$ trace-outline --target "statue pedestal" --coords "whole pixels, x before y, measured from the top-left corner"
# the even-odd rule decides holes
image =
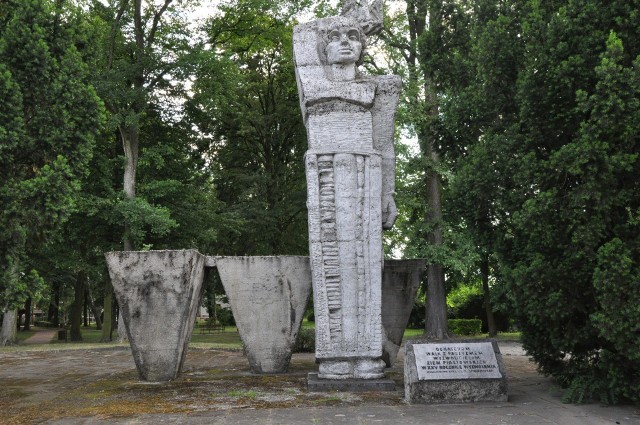
[[[378,391],[395,391],[395,383],[393,380],[384,378],[380,379],[346,379],[340,380],[318,378],[318,373],[309,373],[307,377],[307,387],[309,392],[323,392],[342,391],[355,392]]]
[[[404,370],[405,400],[411,404],[451,403],[487,401],[508,401],[508,382],[505,368],[496,340],[461,340],[439,341],[417,340],[407,341],[405,347]]]

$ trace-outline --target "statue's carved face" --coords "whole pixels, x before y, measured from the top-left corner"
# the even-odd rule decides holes
[[[327,60],[328,64],[351,64],[356,62],[360,57],[362,50],[362,44],[360,32],[357,28],[349,27],[341,27],[330,30],[328,34],[328,42],[326,49]]]

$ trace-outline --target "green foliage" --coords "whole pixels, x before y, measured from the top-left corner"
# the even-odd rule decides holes
[[[87,172],[96,138],[101,127],[104,113],[102,105],[89,83],[89,71],[78,49],[82,32],[73,28],[73,17],[80,12],[71,5],[56,4],[47,0],[26,0],[19,2],[3,2],[0,6],[0,14],[3,18],[0,27],[0,94],[4,100],[0,119],[0,306],[17,306],[28,296],[39,293],[42,281],[31,274],[30,259],[46,240],[74,211],[81,186],[80,181]]]
[[[220,306],[216,306],[216,313],[218,320],[219,323],[225,326],[234,326],[237,324],[236,323],[231,310],[228,308],[221,308]]]
[[[640,245],[636,239],[626,243],[617,237],[599,248],[593,279],[597,309],[590,317],[599,337],[605,342],[594,363],[595,369],[578,382],[579,386],[572,381],[567,400],[580,399],[584,394],[594,397],[600,397],[603,402],[614,403],[622,399],[634,400],[640,392],[640,289]],[[629,224],[637,229],[637,224]]]
[[[415,301],[410,314],[409,320],[407,326],[410,329],[424,329],[425,325],[425,303],[424,298],[422,300],[418,299]]]
[[[451,309],[455,309],[460,306],[464,305],[469,299],[482,296],[482,288],[478,285],[460,285],[450,291],[447,295],[447,306]]]
[[[478,9],[471,24],[472,40],[468,65],[477,75],[465,85],[452,85],[443,91],[441,138],[447,147],[464,140],[461,150],[446,150],[454,164],[451,202],[462,216],[476,243],[491,255],[497,284],[492,287],[508,298],[501,304],[514,314],[522,331],[522,341],[543,372],[554,376],[568,389],[567,399],[575,401],[597,397],[607,402],[638,398],[637,352],[638,334],[628,328],[638,323],[636,294],[625,285],[639,280],[632,270],[637,267],[637,228],[630,224],[629,211],[637,211],[640,198],[637,176],[640,172],[637,124],[640,120],[638,58],[640,52],[638,2],[587,3],[570,1],[556,2],[476,2]]]
[[[148,201],[139,197],[131,199],[124,199],[115,206],[117,212],[130,224],[128,236],[136,246],[141,246],[148,232],[156,236],[162,236],[167,234],[177,223],[170,217],[170,213],[168,209],[151,205]]]
[[[455,335],[464,336],[476,335],[481,333],[482,323],[481,319],[449,319],[448,324],[450,332]]]
[[[307,328],[301,328],[296,338],[296,341],[292,351],[295,353],[300,353],[309,352],[307,353],[315,352],[315,329]]]
[[[214,17],[207,22],[206,30],[211,48],[202,52],[198,62],[193,98],[187,106],[189,116],[205,136],[200,143],[208,148],[207,154],[212,161],[211,171],[219,200],[223,202],[226,215],[234,223],[221,229],[215,249],[219,254],[303,254],[307,252],[306,227],[306,196],[303,155],[306,150],[306,133],[300,113],[292,60],[292,28],[289,9],[278,4],[256,1],[234,1],[222,5],[226,15]]]
[[[480,282],[468,284],[460,284],[451,290],[447,295],[447,304],[449,312],[449,317],[456,319],[480,319],[482,322],[481,332],[488,332],[488,321],[486,311],[484,304],[484,296]],[[508,314],[498,307],[505,301],[500,291],[491,291],[491,305],[493,309],[494,319],[497,331],[507,331],[510,327],[510,320]]]

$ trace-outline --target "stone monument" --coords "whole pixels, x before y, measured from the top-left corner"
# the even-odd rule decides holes
[[[405,344],[404,371],[405,399],[409,404],[474,402],[483,401],[508,401],[508,380],[506,371],[498,345],[495,340],[461,340],[446,341],[410,340]]]
[[[202,286],[205,268],[205,256],[194,250],[183,250],[179,251],[126,251],[105,253],[110,275],[122,314],[135,363],[140,377],[143,381],[161,382],[175,379],[182,368],[202,295]]]
[[[230,303],[239,333],[242,339],[251,369],[255,373],[283,373],[287,371],[297,337],[311,290],[311,281],[308,257],[290,256],[272,256],[228,257],[222,256],[213,258]]]
[[[332,380],[384,378],[384,364],[382,357],[381,284],[383,267],[382,230],[393,226],[397,213],[394,200],[395,180],[394,128],[395,112],[401,88],[400,78],[396,76],[366,76],[358,68],[365,52],[366,38],[382,28],[382,0],[377,0],[370,7],[366,1],[349,0],[340,15],[296,26],[294,30],[294,55],[301,108],[307,130],[309,148],[305,156],[308,193],[309,238],[316,327],[316,360],[319,364],[318,378]]]
[[[383,339],[383,359],[388,367],[392,367],[395,361],[402,342],[405,330],[407,326],[421,280],[423,274],[426,269],[426,261],[422,259],[405,259],[401,260],[385,260],[382,281],[382,324],[384,332]]]

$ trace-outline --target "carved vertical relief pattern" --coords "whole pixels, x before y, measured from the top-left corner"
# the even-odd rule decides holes
[[[333,155],[322,155],[318,157],[321,233],[324,281],[328,303],[328,309],[330,336],[332,343],[339,343],[342,338],[342,299],[339,250],[338,246],[336,226],[335,180]]]
[[[356,219],[356,232],[355,236],[356,240],[357,294],[357,305],[358,317],[363,318],[367,318],[366,309],[368,308],[367,295],[367,274],[368,262],[366,256],[366,252],[368,249],[367,232],[369,225],[367,218],[366,210],[368,206],[366,200],[366,193],[369,189],[366,184],[365,177],[365,157],[361,155],[356,155],[356,186],[357,204]],[[358,343],[357,345],[360,351],[364,342],[365,345],[367,340],[366,327],[366,320],[358,320]]]
[[[381,214],[381,203],[375,199],[380,192],[372,189],[375,187],[380,187],[382,179],[381,174],[381,156],[372,154],[368,159],[366,170],[367,180],[369,188],[367,192],[367,201],[369,216],[367,220],[368,226],[366,259],[369,266],[367,270],[368,274],[367,297],[370,301],[368,305],[366,322],[368,339],[368,349],[377,356],[381,354],[382,341],[381,308],[382,301],[381,296],[382,262],[383,262],[382,241]]]

